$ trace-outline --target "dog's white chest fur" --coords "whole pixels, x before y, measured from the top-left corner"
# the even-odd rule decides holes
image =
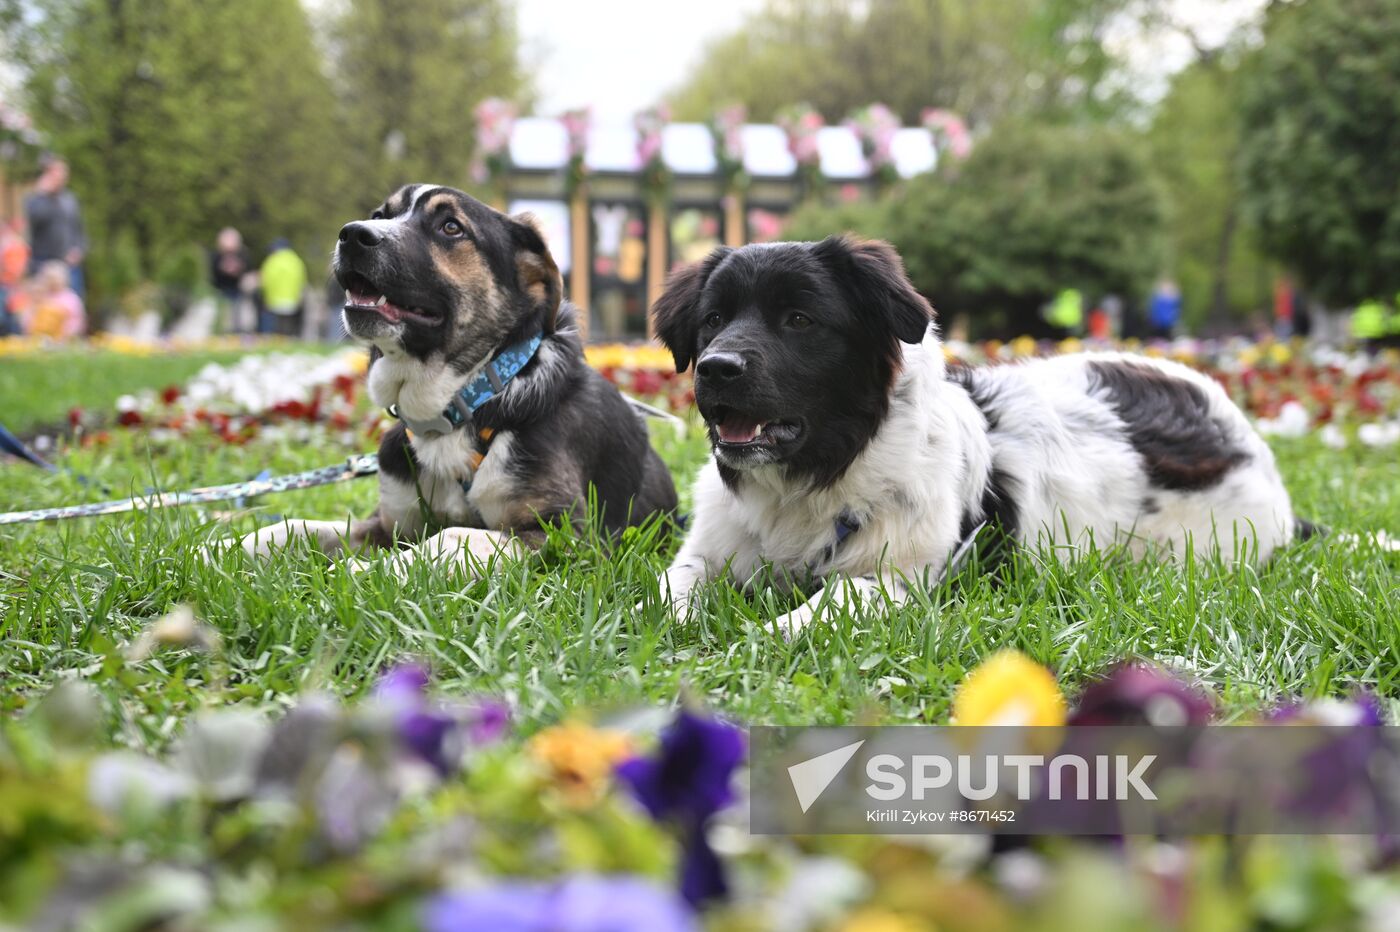
[[[388,479],[381,481],[381,508],[385,516],[400,528],[400,534],[419,533],[428,526],[493,528],[504,525],[515,492],[508,470],[513,440],[509,431],[494,436],[479,466],[471,468],[476,450],[470,431],[460,430],[444,436],[433,438],[413,438],[412,445],[421,470],[414,485]]]

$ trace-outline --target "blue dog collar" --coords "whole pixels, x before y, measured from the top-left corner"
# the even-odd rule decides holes
[[[824,549],[820,562],[808,570],[815,572],[816,567],[831,563],[848,538],[861,529],[860,519],[848,510],[843,510],[833,521],[834,540]]]
[[[543,334],[536,334],[531,338],[506,348],[494,356],[481,373],[456,393],[447,407],[435,418],[421,421],[411,419],[401,414],[395,404],[389,408],[389,413],[404,423],[412,433],[428,437],[441,436],[461,428],[470,422],[472,413],[488,401],[502,393],[508,384],[532,359],[542,343]]]

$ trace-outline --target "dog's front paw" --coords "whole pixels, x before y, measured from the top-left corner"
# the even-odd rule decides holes
[[[340,564],[344,571],[354,575],[360,575],[368,571],[378,562],[360,555],[347,556]]]
[[[775,625],[780,635],[789,641],[816,620],[818,616],[818,610],[813,604],[807,603],[775,619]]]

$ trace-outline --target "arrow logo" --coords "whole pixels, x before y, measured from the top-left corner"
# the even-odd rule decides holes
[[[865,742],[864,739],[791,766],[787,768],[801,811],[805,814]]]

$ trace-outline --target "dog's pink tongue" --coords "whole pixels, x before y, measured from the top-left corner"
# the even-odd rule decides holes
[[[745,443],[750,442],[757,438],[761,429],[761,423],[731,416],[727,418],[717,426],[717,432],[721,440],[728,443]]]

